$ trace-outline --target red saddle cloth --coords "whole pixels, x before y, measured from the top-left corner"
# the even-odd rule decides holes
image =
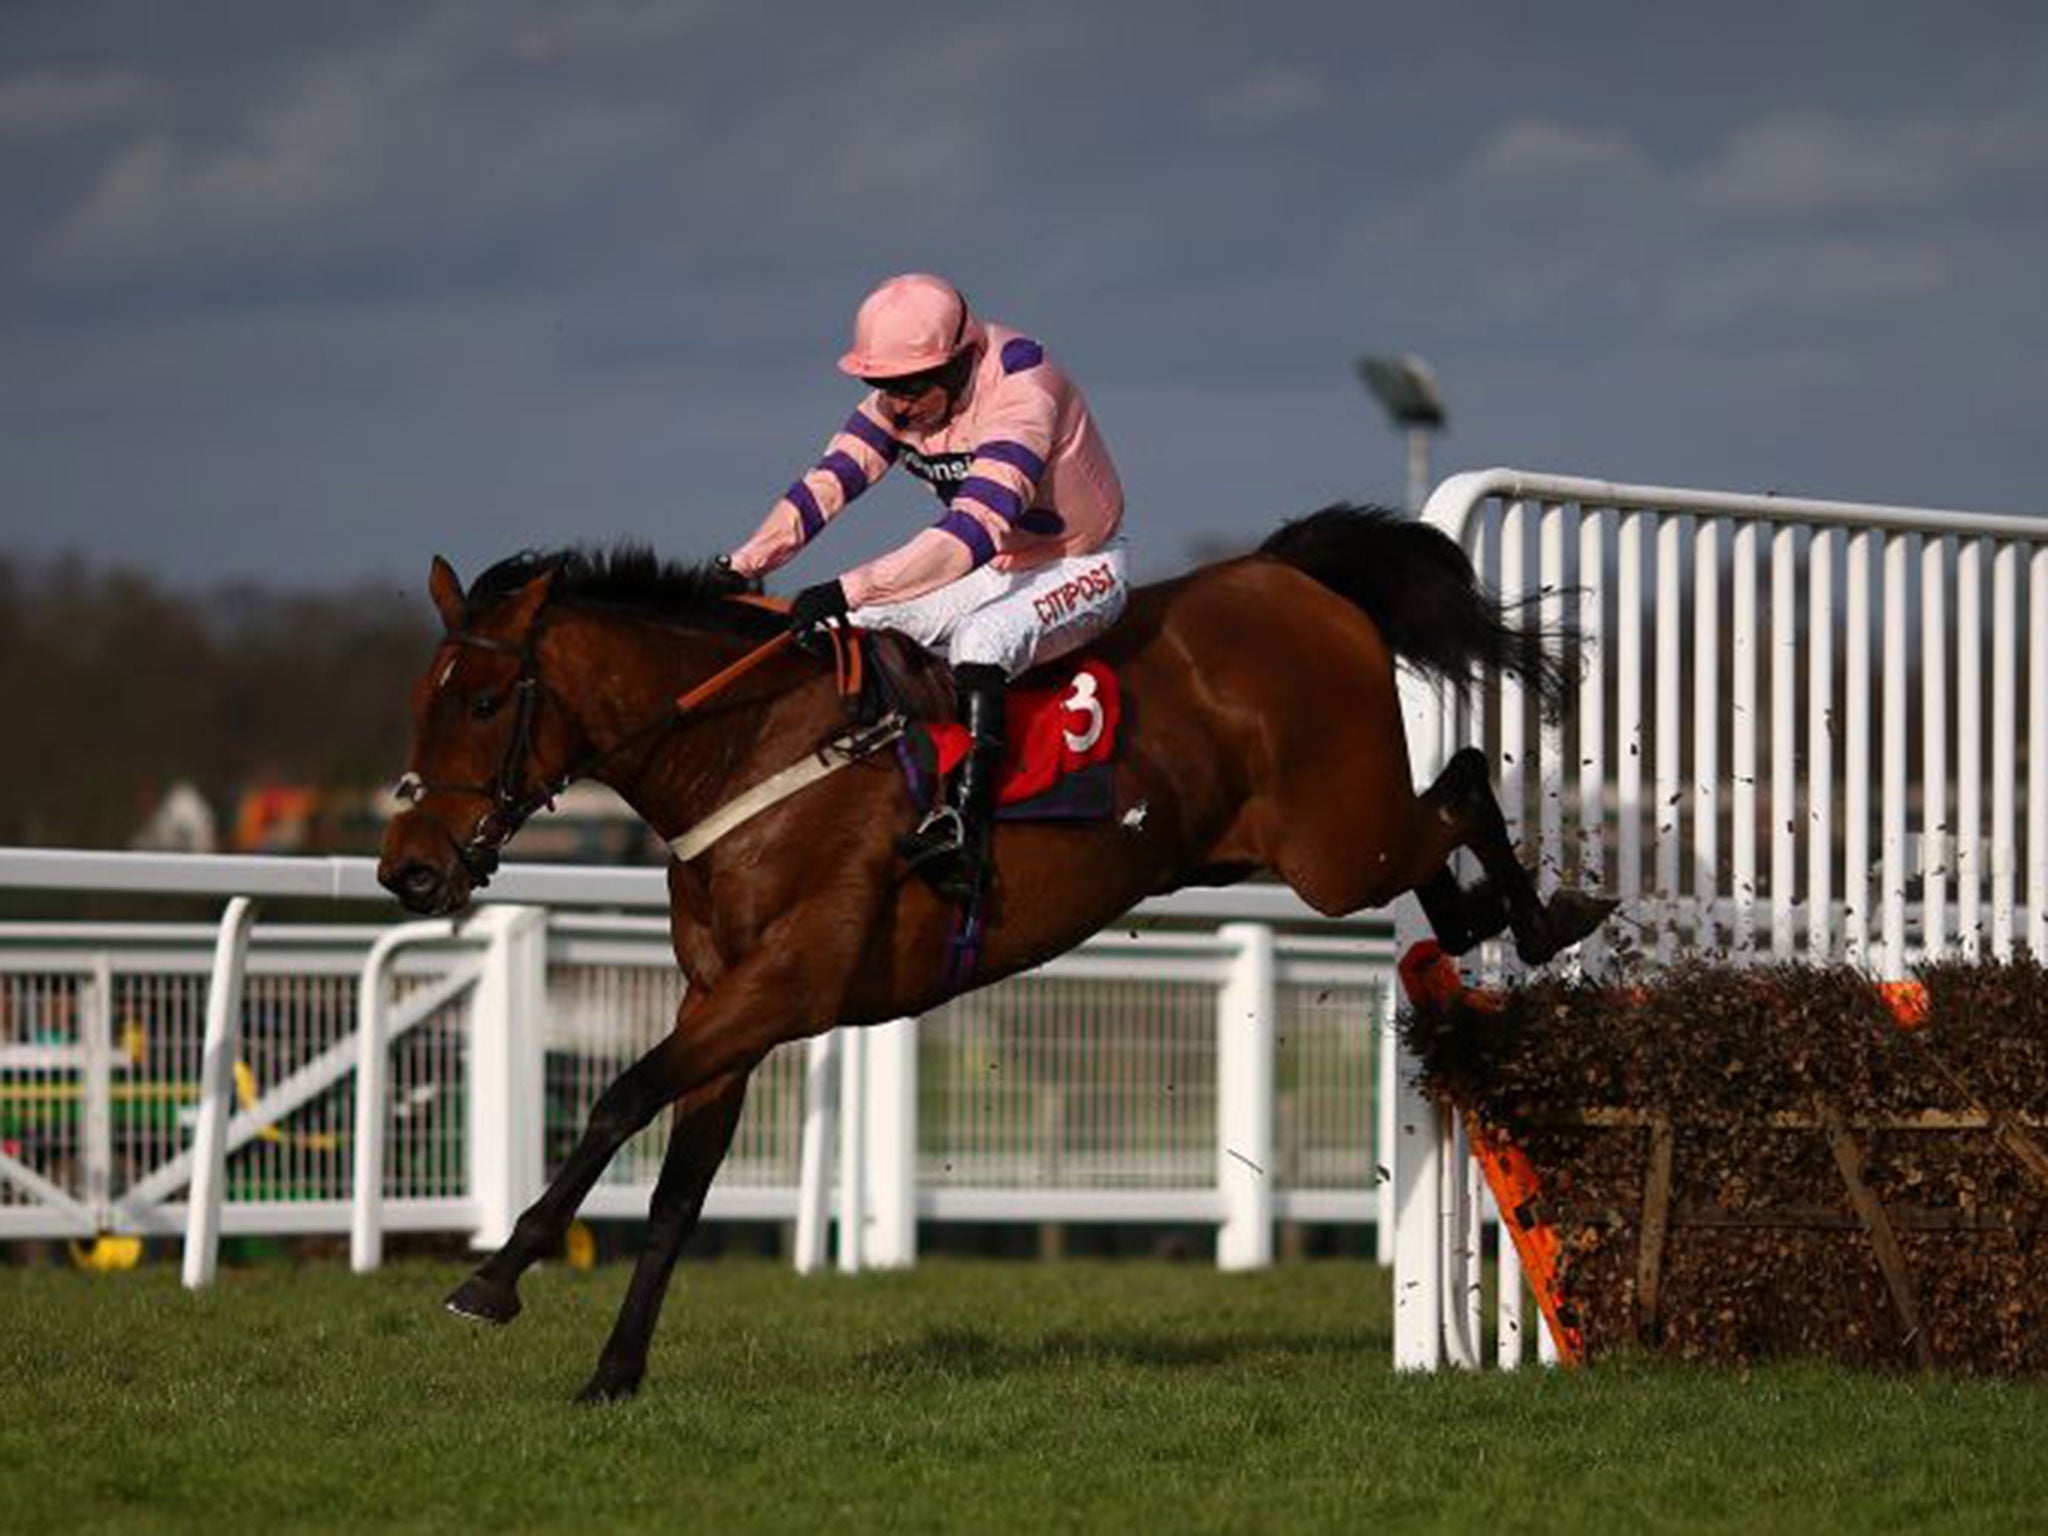
[[[1010,689],[1006,697],[1005,757],[997,789],[997,805],[1007,816],[1088,819],[1110,815],[1113,786],[1111,779],[1120,713],[1120,697],[1115,673],[1099,661],[1083,661],[1057,685]],[[940,723],[926,726],[935,752],[939,782],[966,756],[970,735],[960,723]]]

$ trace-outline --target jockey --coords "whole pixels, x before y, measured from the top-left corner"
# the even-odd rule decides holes
[[[814,467],[779,499],[752,538],[729,555],[731,566],[747,577],[774,571],[898,461],[930,486],[946,509],[936,522],[894,551],[796,594],[789,621],[801,635],[842,616],[859,625],[897,630],[949,659],[971,745],[950,798],[898,845],[906,860],[952,900],[969,902],[981,889],[987,866],[996,776],[1001,765],[1006,681],[1097,638],[1120,616],[1127,594],[1119,478],[1079,388],[1027,336],[977,318],[953,285],[933,275],[909,274],[886,280],[859,306],[851,347],[837,366],[870,388]]]

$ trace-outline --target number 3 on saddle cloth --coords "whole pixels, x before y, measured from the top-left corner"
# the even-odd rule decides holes
[[[1120,697],[1115,673],[1100,662],[1088,659],[1052,686],[1012,687],[1006,695],[1005,756],[996,791],[997,820],[1082,821],[1108,819],[1114,812],[1114,761],[1120,717]],[[925,721],[911,727],[897,745],[913,802],[920,812],[932,807],[944,782],[968,752],[969,734],[963,724]]]

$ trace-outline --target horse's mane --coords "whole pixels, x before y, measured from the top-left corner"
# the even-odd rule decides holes
[[[499,561],[476,577],[465,595],[465,616],[473,623],[498,602],[544,573],[553,573],[549,602],[750,637],[774,630],[782,621],[769,611],[729,599],[760,592],[759,581],[739,575],[714,559],[693,563],[663,559],[646,545],[627,542],[609,548],[569,547],[548,551],[528,550]]]

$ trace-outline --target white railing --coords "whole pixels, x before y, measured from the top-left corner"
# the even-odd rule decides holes
[[[250,904],[238,897],[218,930],[199,924],[7,924],[0,940],[0,1183],[0,1238],[187,1234],[199,1254],[217,1236],[349,1230],[348,1178],[357,976],[377,931],[329,927],[250,927]],[[388,1224],[413,1231],[479,1226],[463,1145],[470,1018],[460,1003],[493,936],[488,919],[436,953],[408,956],[397,977],[404,994],[387,1033],[406,1042],[401,1064],[409,1092],[401,1127],[410,1174],[385,1209]]]
[[[1589,950],[1631,940],[1652,952],[1849,960],[1892,978],[1926,955],[2048,953],[2048,519],[1720,493],[1496,470],[1456,476],[1438,487],[1422,515],[1459,541],[1504,599],[1531,599],[1544,625],[1576,624],[1583,667],[1565,720],[1541,721],[1521,685],[1495,683],[1461,709],[1447,691],[1407,687],[1411,750],[1420,783],[1466,742],[1488,749],[1506,811],[1545,887],[1594,886],[1622,897],[1624,910]],[[1418,1369],[1479,1362],[1478,1184],[1456,1127],[1419,1096],[1407,1058],[1400,1064],[1394,1165],[1397,1364]],[[1503,1253],[1501,1363],[1520,1359],[1522,1296],[1509,1251]],[[1403,904],[1403,938],[1427,932],[1412,902]],[[1487,974],[1511,976],[1513,965],[1490,953]],[[2028,691],[2021,736],[2020,673]]]
[[[669,1027],[682,991],[659,916],[488,906],[463,923],[377,927],[258,924],[247,938],[243,1004],[218,1039],[228,1074],[204,1104],[197,1018],[209,999],[216,931],[199,924],[0,924],[0,1236],[88,1236],[96,1232],[213,1233],[348,1232],[358,1268],[379,1262],[384,1230],[460,1230],[493,1244],[562,1154],[602,1085]],[[1320,922],[1284,892],[1256,888],[1148,902],[1109,934],[1035,972],[958,1000],[923,1021],[866,1031],[774,1056],[756,1072],[745,1117],[705,1218],[797,1220],[799,1263],[823,1262],[829,1218],[838,1218],[838,1263],[847,1268],[911,1262],[919,1220],[1197,1222],[1217,1225],[1221,1263],[1265,1263],[1276,1221],[1384,1223],[1371,1103],[1390,1004],[1387,930]],[[210,860],[0,851],[0,884],[218,892],[225,877]],[[509,869],[493,890],[654,908],[667,900],[661,872]],[[629,1144],[584,1207],[596,1217],[644,1215],[666,1136],[665,1119]],[[232,860],[233,880],[259,894],[356,890],[365,861]],[[211,1103],[221,1128],[219,1216],[176,1198],[200,1172],[187,1139]]]
[[[431,919],[389,927],[372,942],[359,972],[356,997],[355,1092],[350,1234],[351,1268],[360,1273],[381,1266],[389,1100],[388,1075],[390,1040],[479,982],[479,967],[462,967],[426,997],[410,999],[403,1017],[393,1018],[389,994],[393,959],[407,946],[453,941],[458,930],[451,919]],[[201,1204],[195,1188],[194,1206]]]
[[[233,1101],[235,1063],[238,1059],[247,949],[254,911],[249,897],[232,898],[222,918],[208,984],[206,1023],[199,1076],[199,1109],[192,1150],[191,1193],[181,1280],[188,1289],[202,1288],[213,1281],[217,1264],[220,1212],[223,1204],[228,1121]]]

